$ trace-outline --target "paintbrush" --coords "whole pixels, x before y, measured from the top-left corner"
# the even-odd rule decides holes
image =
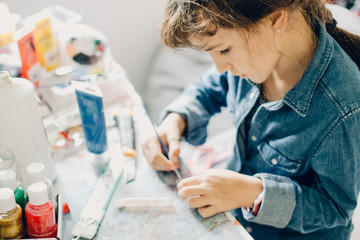
[[[164,143],[159,135],[156,127],[149,114],[146,109],[144,105],[143,106],[143,107],[148,118],[151,124],[161,145],[161,147],[164,152],[165,157],[169,160],[169,151],[165,144]],[[179,180],[183,179],[182,178],[180,172],[178,170],[174,170],[175,173]],[[181,161],[180,158],[179,156],[179,161]]]

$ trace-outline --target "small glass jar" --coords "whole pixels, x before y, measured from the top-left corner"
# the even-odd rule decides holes
[[[18,170],[15,162],[15,158],[14,154],[9,148],[4,145],[0,145],[0,171],[2,170],[9,169],[13,170],[16,173],[18,173]]]

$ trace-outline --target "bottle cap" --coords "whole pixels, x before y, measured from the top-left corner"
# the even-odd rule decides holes
[[[28,195],[30,204],[35,205],[42,205],[46,203],[49,199],[48,198],[47,188],[46,184],[41,182],[37,182],[29,186],[27,190]]]
[[[7,212],[15,208],[16,206],[15,198],[13,190],[9,188],[0,188],[0,212]]]
[[[45,181],[46,177],[45,172],[45,165],[42,163],[32,163],[28,165],[26,169],[28,177],[28,185],[30,185],[34,183],[39,182]]]
[[[10,169],[0,170],[0,188],[10,188],[13,190],[17,189],[16,188],[19,184],[16,178],[16,172]]]
[[[0,71],[0,82],[11,83],[11,79],[10,75],[8,71]]]

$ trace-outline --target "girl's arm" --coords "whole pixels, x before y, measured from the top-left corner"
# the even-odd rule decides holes
[[[358,133],[360,128],[360,113],[358,112],[348,116],[344,117],[330,133],[324,138],[317,151],[309,161],[310,167],[316,176],[311,184],[303,185],[291,178],[265,173],[261,173],[254,175],[262,179],[264,190],[264,198],[260,210],[256,217],[243,211],[246,220],[279,228],[288,227],[302,233],[309,233],[324,228],[332,228],[338,226],[348,226],[357,203],[357,199],[360,189],[360,146],[359,148],[360,136]]]

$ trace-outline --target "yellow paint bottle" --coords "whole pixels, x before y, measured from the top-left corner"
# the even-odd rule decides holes
[[[9,188],[0,188],[0,239],[19,239],[23,237],[25,233],[24,229],[24,225],[22,215],[22,210],[20,206],[16,204],[13,190]]]

